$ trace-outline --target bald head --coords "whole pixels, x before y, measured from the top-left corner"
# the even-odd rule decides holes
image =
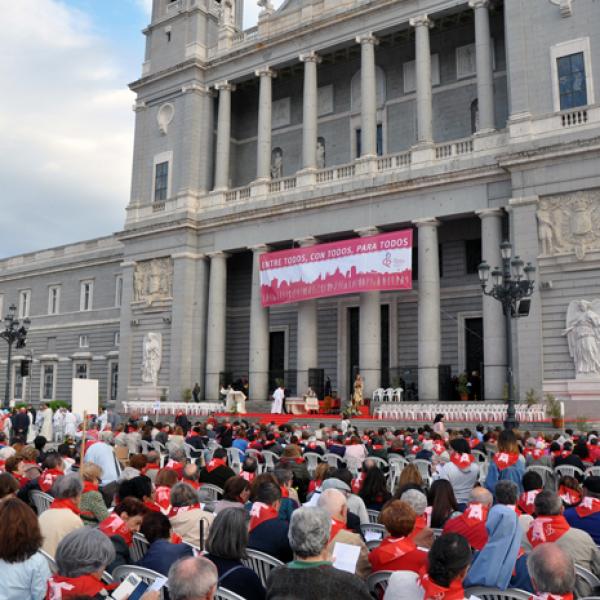
[[[470,498],[470,502],[476,503],[480,503],[485,506],[490,506],[493,501],[493,497],[491,493],[486,488],[482,487],[476,487],[471,491]]]
[[[527,568],[531,578],[534,589],[538,594],[546,593],[553,594],[563,594],[571,592],[575,589],[575,567],[571,557],[555,543],[545,543],[537,546],[529,555],[527,559]]]
[[[346,521],[347,511],[347,503],[345,495],[340,490],[334,489],[327,489],[321,493],[318,502],[318,506],[326,511],[332,518],[344,521]]]

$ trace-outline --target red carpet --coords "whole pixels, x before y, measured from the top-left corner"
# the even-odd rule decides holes
[[[329,414],[285,414],[255,413],[247,413],[243,415],[227,413],[219,413],[215,415],[218,419],[226,417],[237,419],[243,418],[252,421],[258,421],[264,424],[273,423],[280,425],[299,420],[315,420],[317,421],[339,417],[341,419],[341,415]],[[361,407],[361,414],[353,418],[368,419],[374,419],[369,414],[369,407]]]

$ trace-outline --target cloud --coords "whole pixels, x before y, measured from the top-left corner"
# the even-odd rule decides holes
[[[152,0],[135,0],[136,4],[141,8],[144,13],[145,14],[149,17],[151,16],[152,8]]]
[[[26,2],[12,2],[3,7],[4,32],[0,39],[0,54],[10,60],[0,61],[0,80],[10,83],[0,96],[0,171],[3,184],[3,212],[0,257],[108,234],[122,227],[128,200],[133,139],[133,94],[125,87],[129,74],[122,72],[118,50],[110,41],[94,33],[94,24],[87,14],[55,0],[36,0],[35,19]]]
[[[257,6],[256,0],[244,0],[244,28],[246,29],[252,27],[256,25],[258,20],[258,15],[261,9]],[[284,0],[272,0],[274,8],[276,9],[280,7]]]

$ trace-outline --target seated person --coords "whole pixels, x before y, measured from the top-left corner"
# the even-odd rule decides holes
[[[174,532],[182,538],[184,542],[188,543],[200,548],[204,548],[209,532],[210,527],[214,519],[214,515],[204,510],[200,504],[198,494],[191,486],[186,483],[177,483],[172,487],[170,496],[171,510],[169,516],[170,522]],[[200,539],[201,531],[203,531],[203,540]]]
[[[493,496],[486,488],[480,487],[475,487],[471,492],[469,504],[463,513],[446,521],[443,529],[443,533],[456,533],[465,537],[473,549],[480,550],[484,547],[488,540],[488,533],[486,527],[486,523],[489,510],[493,502]]]
[[[527,556],[527,566],[536,595],[535,599],[573,600],[573,592],[576,586],[576,576],[574,564],[572,558],[556,544],[546,543],[538,546]]]
[[[564,516],[570,526],[587,532],[592,538],[597,545],[600,545],[600,476],[592,476],[585,479],[583,485],[583,498],[581,503],[576,507],[569,508],[564,511]]]
[[[227,459],[227,452],[225,448],[218,448],[213,452],[213,457],[201,471],[199,478],[200,482],[214,485],[220,488],[224,487],[226,481],[231,477],[235,477],[235,472],[228,466]]]
[[[209,559],[199,556],[182,559],[174,564],[169,571],[168,584],[169,596],[170,600],[212,600],[216,593],[218,582],[218,574],[215,566]]]

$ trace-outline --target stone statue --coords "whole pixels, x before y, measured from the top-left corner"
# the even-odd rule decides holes
[[[272,151],[271,174],[271,179],[279,179],[283,177],[283,152],[281,148],[277,147]]]
[[[538,235],[541,246],[542,255],[552,256],[557,250],[559,245],[553,222],[552,221],[548,212],[543,209],[537,210],[538,230]]]
[[[158,300],[169,298],[172,296],[172,282],[173,266],[170,258],[159,258],[148,261],[144,261],[137,263],[134,274],[134,301],[145,301],[149,305]]]
[[[354,414],[360,413],[360,407],[364,404],[363,391],[364,387],[364,383],[361,375],[358,373],[356,376],[353,386],[352,406],[352,410]]]
[[[143,337],[142,370],[142,382],[145,384],[150,384],[157,388],[158,380],[158,375],[160,370],[162,357],[162,335],[159,333],[148,333]]]
[[[257,0],[257,6],[261,8],[263,12],[268,13],[270,13],[274,11],[274,7],[271,0]]]
[[[227,26],[232,26],[235,24],[234,9],[233,5],[231,0],[223,0],[221,3],[221,21],[222,25]]]
[[[325,146],[325,140],[322,136],[317,139],[317,148],[316,152],[317,168],[320,169],[324,169],[326,165],[326,160],[325,153],[326,155]]]
[[[591,302],[584,300],[574,300],[569,304],[566,321],[566,328],[562,333],[567,336],[570,356],[573,358],[577,377],[584,376],[600,376],[600,298]]]

